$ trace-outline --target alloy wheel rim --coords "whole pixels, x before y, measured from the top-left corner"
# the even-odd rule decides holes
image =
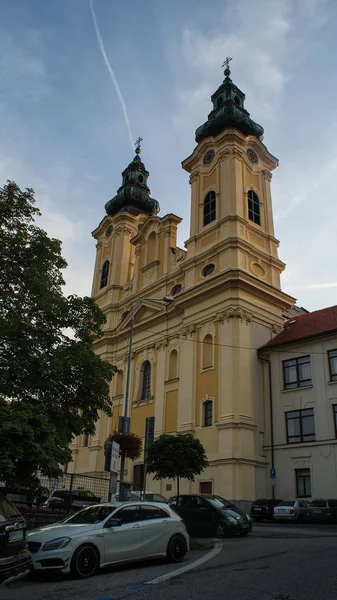
[[[83,575],[89,576],[95,571],[97,563],[97,558],[95,553],[91,548],[86,548],[81,550],[77,558],[77,565],[79,573]]]
[[[174,538],[171,543],[171,552],[174,558],[177,559],[181,558],[183,554],[183,541],[178,538]]]

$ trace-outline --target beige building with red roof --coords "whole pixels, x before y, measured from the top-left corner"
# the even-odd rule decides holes
[[[283,330],[260,349],[259,356],[267,360],[264,373],[265,377],[265,417],[266,425],[264,446],[271,467],[276,470],[274,493],[276,498],[337,498],[337,305],[317,311],[292,317],[286,322]],[[271,383],[269,388],[269,371]]]

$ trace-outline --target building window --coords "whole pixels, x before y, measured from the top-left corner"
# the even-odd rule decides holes
[[[202,494],[212,494],[212,481],[208,481],[210,482],[199,482],[199,493]]]
[[[202,368],[204,369],[211,368],[213,365],[213,340],[212,336],[213,335],[207,334],[203,340],[202,349]]]
[[[171,295],[174,296],[179,295],[182,291],[182,284],[178,284],[174,286],[171,292]]]
[[[216,219],[216,195],[214,191],[209,191],[204,200],[204,226],[208,224]]]
[[[296,487],[296,497],[306,498],[311,496],[311,484],[310,469],[295,469]]]
[[[209,400],[207,400],[207,401],[203,403],[203,426],[205,427],[209,427],[213,425],[213,401]]]
[[[305,356],[299,358],[283,361],[284,389],[286,390],[311,385],[312,381],[311,377],[311,373],[310,356]]]
[[[337,350],[330,350],[329,352],[328,350],[329,367],[330,375],[330,381],[337,381]]]
[[[299,410],[287,412],[285,413],[286,417],[287,435],[287,444],[314,441],[315,441],[314,409],[310,408],[310,409]]]
[[[133,489],[136,490],[141,490],[143,489],[144,477],[144,465],[142,464],[138,464],[133,467]]]
[[[333,410],[334,421],[335,431],[335,435],[337,439],[337,405],[334,405],[332,406]]]
[[[202,271],[202,275],[203,277],[207,277],[211,275],[212,275],[215,270],[215,265],[212,263],[205,266]]]
[[[88,447],[89,443],[89,434],[84,434],[82,438],[82,447]]]
[[[253,190],[249,190],[248,193],[248,215],[250,220],[259,225],[261,225],[260,210],[260,203],[259,199],[257,195]]]
[[[149,361],[144,362],[143,371],[143,378],[142,385],[141,400],[146,400],[150,398],[151,396],[151,365]]]
[[[100,289],[106,286],[108,282],[109,268],[109,262],[110,261],[106,260],[103,265],[101,275]]]
[[[177,377],[177,373],[178,357],[177,350],[173,349],[175,350],[172,350],[169,356],[169,380],[174,379]]]

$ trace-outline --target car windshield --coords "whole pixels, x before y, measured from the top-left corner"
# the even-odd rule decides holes
[[[207,498],[207,500],[214,508],[218,509],[222,509],[222,510],[226,509],[227,510],[230,506],[231,505],[227,504],[225,500],[221,500],[218,498],[212,497],[214,498]]]
[[[96,524],[101,522],[107,518],[117,507],[112,505],[110,506],[98,506],[87,508],[78,512],[70,517],[64,520],[63,523],[76,524]]]
[[[160,494],[152,493],[148,493],[150,494],[145,494],[146,501],[147,500],[149,500],[155,502],[160,502],[165,503],[168,501],[167,498],[166,498]]]
[[[3,521],[9,520],[13,518],[17,518],[20,514],[20,513],[13,504],[12,504],[4,497],[0,496],[0,522],[5,522]]]
[[[323,500],[320,501],[316,500],[317,501],[312,501],[310,504],[310,506],[317,507],[326,507],[327,502]]]
[[[286,507],[290,506],[291,507],[295,505],[295,501],[289,501],[283,500],[285,501],[280,502],[279,506],[288,506]]]

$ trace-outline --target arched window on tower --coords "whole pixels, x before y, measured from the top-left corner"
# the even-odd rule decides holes
[[[153,232],[151,232],[147,240],[147,262],[148,264],[154,261],[156,257],[156,234],[153,230]]]
[[[205,369],[209,368],[213,366],[213,340],[212,335],[208,334],[207,334],[203,340],[202,349],[202,368]]]
[[[177,377],[177,358],[178,360],[177,350],[173,349],[170,354],[169,357],[169,380],[174,379]]]
[[[106,286],[108,282],[109,268],[109,262],[110,261],[106,260],[103,265],[101,274],[100,289]]]
[[[248,190],[248,215],[250,220],[259,225],[261,225],[260,208],[260,203],[259,198],[256,193],[252,190]]]
[[[151,396],[151,365],[149,361],[145,361],[143,365],[142,372],[142,381],[141,400],[146,400],[150,398]]]
[[[216,219],[216,196],[215,191],[211,190],[213,191],[208,192],[204,200],[204,226],[208,224]]]

